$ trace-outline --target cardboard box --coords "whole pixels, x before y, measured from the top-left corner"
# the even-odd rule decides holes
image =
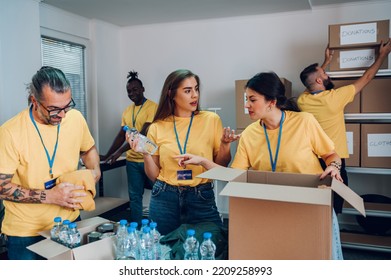
[[[253,122],[250,118],[248,112],[248,111],[245,107],[245,86],[248,80],[236,80],[235,82],[236,96],[236,129],[243,129]],[[288,80],[284,78],[280,78],[285,87],[285,94],[287,98],[293,97],[292,96],[292,83]]]
[[[30,250],[49,260],[114,260],[114,251],[112,238],[107,238],[97,241],[91,243],[87,243],[87,234],[92,231],[95,231],[97,226],[108,221],[109,220],[99,217],[95,217],[77,222],[79,230],[82,236],[82,245],[79,247],[71,249],[56,242],[50,239],[50,231],[44,231],[39,233],[43,236],[47,238],[46,239],[27,247]]]
[[[391,86],[391,77],[376,77],[362,90],[361,95],[361,113],[391,113],[391,98],[390,94]]]
[[[378,56],[379,47],[373,47],[362,48],[346,49],[335,49],[334,51],[333,58],[330,63],[329,67],[330,71],[340,71],[361,70],[365,70],[369,68],[374,62]],[[381,65],[379,69],[388,69],[388,56]]]
[[[361,97],[356,95],[353,101],[346,106],[344,112],[345,114],[352,113],[360,113],[360,107],[361,105],[360,98]],[[353,79],[345,79],[339,80],[341,79],[336,80],[332,79],[333,84],[334,82],[335,88],[335,89],[346,85],[352,84],[357,78]]]
[[[220,180],[229,182],[220,193],[220,195],[229,197],[229,260],[254,260],[299,259],[303,260],[316,259],[330,259],[332,244],[332,195],[334,190],[340,195],[363,215],[365,215],[363,199],[342,183],[329,177],[321,181],[318,175],[299,174],[246,170],[218,167],[203,173],[198,177]],[[318,188],[323,185],[331,186],[331,188]]]
[[[381,20],[379,21],[361,22],[329,25],[329,48],[347,48],[360,47],[373,46],[380,45],[382,39],[384,43],[388,40],[389,36],[389,20]]]
[[[360,165],[360,136],[361,138],[360,129],[360,124],[345,124],[346,128],[347,139],[348,145],[349,156],[350,157],[345,160],[346,166],[355,167],[359,167]]]
[[[391,168],[391,124],[362,124],[361,127],[361,167],[378,168]]]

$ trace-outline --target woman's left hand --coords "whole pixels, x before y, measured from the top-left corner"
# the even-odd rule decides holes
[[[343,182],[343,180],[340,174],[340,171],[335,166],[329,165],[322,174],[321,173],[320,179],[324,179],[327,175],[329,175],[334,178],[335,178],[339,181]]]
[[[240,134],[235,134],[235,130],[234,130],[229,127],[224,127],[223,134],[221,140],[222,143],[226,144],[231,143],[239,139],[240,138]]]

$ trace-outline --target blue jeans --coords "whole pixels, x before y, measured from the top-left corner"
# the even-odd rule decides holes
[[[38,255],[26,248],[27,247],[31,245],[44,239],[46,239],[45,238],[41,236],[25,237],[11,236],[7,236],[7,249],[8,259],[13,260],[43,260],[44,258]]]
[[[173,186],[157,180],[154,185],[152,190],[149,211],[149,218],[157,223],[157,230],[163,235],[165,235],[176,229],[182,224],[195,224],[203,222],[213,222],[222,227],[222,221],[216,205],[214,192],[212,183],[201,184],[195,187],[184,186],[184,187]]]
[[[143,213],[143,204],[142,206],[143,201],[144,187],[151,188],[153,184],[146,175],[144,169],[144,162],[134,162],[126,161],[126,167],[128,183],[128,192],[130,203],[130,216],[131,222],[138,222],[138,224],[141,224]]]

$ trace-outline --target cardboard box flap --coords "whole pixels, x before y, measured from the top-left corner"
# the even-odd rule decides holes
[[[277,185],[251,183],[237,182],[229,182],[220,193],[221,196],[238,197],[242,198],[257,199],[277,201],[321,205],[331,205],[331,189],[329,188],[322,189],[314,188]]]
[[[334,178],[331,185],[331,189],[341,196],[342,197],[353,207],[360,213],[365,217],[366,217],[365,209],[363,199],[357,194],[351,190],[351,189],[341,182],[335,179]]]
[[[42,256],[47,259],[60,259],[65,255],[70,255],[67,259],[71,256],[71,250],[68,248],[58,243],[53,241],[50,239],[46,239],[41,241],[27,247],[27,249],[28,249]]]
[[[113,245],[113,237],[109,237],[103,239],[98,242],[94,242],[86,244],[80,247],[75,248],[72,250],[74,259],[77,260],[114,260],[115,257]],[[96,253],[99,252],[99,254]]]
[[[216,167],[198,175],[197,177],[202,178],[225,181],[233,181],[240,176],[247,173],[246,170],[237,169],[222,167]]]

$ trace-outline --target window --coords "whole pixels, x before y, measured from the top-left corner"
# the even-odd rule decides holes
[[[85,79],[85,46],[52,38],[44,36],[41,37],[42,59],[42,65],[54,67],[62,70],[70,82],[72,90],[72,96],[76,104],[75,108],[81,112],[87,120],[86,84]]]

